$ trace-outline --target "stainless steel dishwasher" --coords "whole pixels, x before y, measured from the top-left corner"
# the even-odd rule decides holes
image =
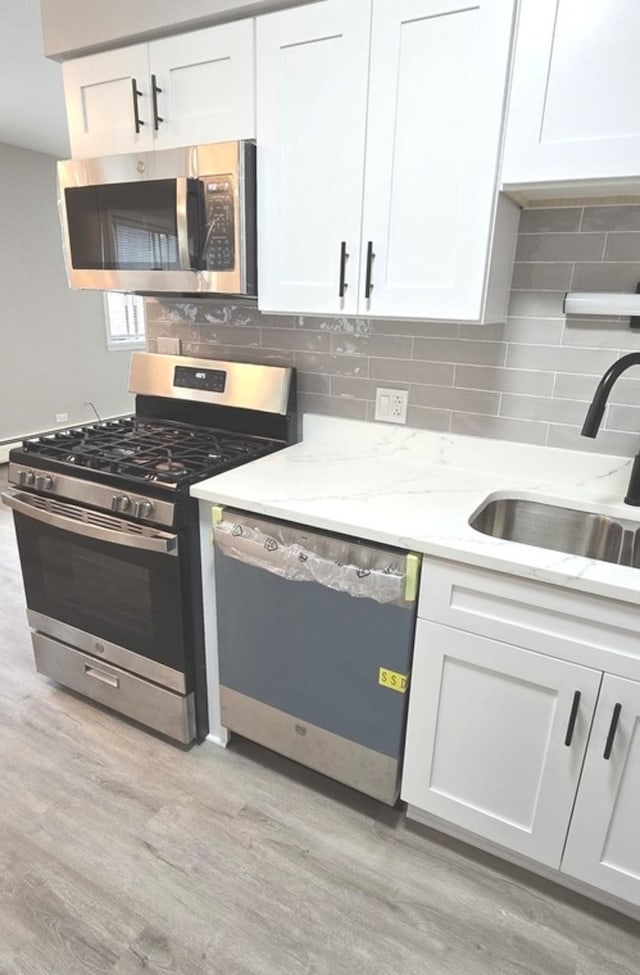
[[[213,508],[221,719],[226,728],[392,805],[398,798],[413,644],[420,559],[418,555],[223,508]]]

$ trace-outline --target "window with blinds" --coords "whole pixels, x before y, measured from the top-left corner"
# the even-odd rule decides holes
[[[113,222],[114,242],[117,264],[120,268],[145,270],[150,267],[157,269],[179,269],[177,234],[168,234],[164,228],[155,228],[147,222],[143,225],[114,215]]]
[[[107,348],[111,350],[144,346],[146,342],[146,336],[144,312],[144,299],[140,296],[115,292],[107,292],[105,296],[106,306],[106,320]]]

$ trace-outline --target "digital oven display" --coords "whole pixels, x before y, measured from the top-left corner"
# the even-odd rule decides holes
[[[197,390],[204,390],[217,393],[224,393],[226,385],[227,373],[223,370],[206,369],[182,366],[176,366],[174,376],[174,386],[179,387]]]

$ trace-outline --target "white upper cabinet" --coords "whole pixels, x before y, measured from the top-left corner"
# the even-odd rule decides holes
[[[467,4],[450,0],[328,0],[321,4],[268,16],[257,21],[259,252],[259,308],[270,311],[477,321],[504,319],[517,229],[518,208],[497,193],[506,81],[511,47],[514,0],[477,0]],[[342,246],[349,257],[341,262]]]
[[[68,61],[63,64],[63,74],[67,115],[72,157],[79,158],[151,150],[153,128],[150,115],[148,45],[140,44],[134,46]]]
[[[260,18],[257,23],[258,212],[259,305],[262,310],[355,314],[358,306],[362,184],[364,163],[371,0],[329,0],[329,2]]]
[[[605,674],[589,746],[562,865],[564,872],[632,903],[640,904],[640,843],[638,839],[638,815],[640,808],[640,683]]]
[[[640,114],[637,94],[640,87],[640,61],[637,42],[640,35],[640,2],[634,0],[521,0],[521,4],[503,169],[503,185],[513,187],[542,183],[640,177]]]
[[[164,120],[159,124],[154,143],[157,149],[255,138],[255,82],[254,49],[255,21],[244,20],[209,29],[156,41],[150,44],[151,71],[161,92],[156,95],[159,116]]]
[[[364,250],[361,277],[365,284],[369,241],[375,257],[371,265],[369,299],[364,294],[360,309],[365,314],[442,319],[483,320],[494,223],[506,79],[511,47],[513,7],[511,0],[477,0],[471,4],[453,0],[374,0],[363,226]],[[511,268],[512,252],[495,254]]]
[[[72,156],[80,158],[233,140],[255,137],[255,115],[254,20],[237,22],[74,60],[62,65]]]

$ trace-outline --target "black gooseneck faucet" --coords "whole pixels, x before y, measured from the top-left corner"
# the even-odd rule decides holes
[[[632,366],[640,364],[640,352],[633,352],[623,356],[611,365],[604,374],[598,384],[591,404],[587,412],[581,432],[582,436],[595,438],[599,429],[609,395],[619,376]],[[627,493],[623,502],[630,505],[640,506],[640,453],[635,457],[632,467]]]

